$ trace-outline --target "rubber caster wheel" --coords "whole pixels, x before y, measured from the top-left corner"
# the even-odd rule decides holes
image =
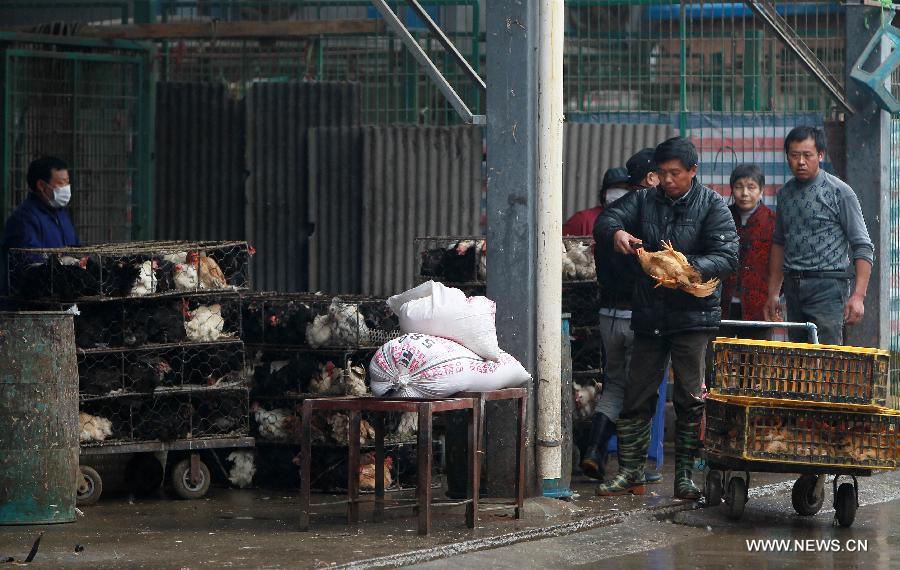
[[[202,498],[208,491],[211,479],[210,472],[207,466],[201,460],[199,463],[199,473],[195,484],[191,479],[190,466],[191,462],[190,459],[184,459],[175,465],[171,475],[171,481],[174,491],[180,498],[189,500]]]
[[[79,466],[80,475],[76,492],[76,506],[89,506],[98,502],[103,490],[102,480],[97,471],[88,466]]]
[[[707,505],[712,507],[721,504],[723,496],[723,472],[716,470],[710,470],[706,476],[704,491]]]
[[[729,480],[726,500],[726,504],[728,508],[727,513],[728,517],[733,520],[738,520],[742,517],[746,503],[748,499],[748,492],[746,482],[742,479],[737,477],[733,477]]]
[[[815,487],[819,477],[815,475],[802,475],[795,483],[792,490],[792,506],[799,515],[804,516],[814,516],[821,508],[824,501],[824,488],[817,492]]]
[[[850,527],[854,522],[858,506],[856,492],[853,484],[849,483],[842,483],[839,487],[835,496],[834,504],[835,512],[835,518],[841,527]]]

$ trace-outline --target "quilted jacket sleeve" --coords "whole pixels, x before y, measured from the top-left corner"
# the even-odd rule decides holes
[[[640,204],[647,190],[639,190],[631,192],[608,206],[600,215],[595,223],[593,233],[596,242],[602,244],[611,244],[614,234],[618,231],[623,229],[631,233],[635,232],[640,223]]]
[[[691,265],[700,272],[703,279],[722,278],[738,269],[738,253],[739,249],[738,238],[733,217],[722,198],[711,192],[706,216],[702,220],[697,249],[698,253],[686,256]]]

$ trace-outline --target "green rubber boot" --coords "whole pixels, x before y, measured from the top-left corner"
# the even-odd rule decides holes
[[[678,499],[697,500],[701,497],[701,492],[692,480],[692,470],[695,458],[698,454],[700,447],[699,433],[700,425],[700,420],[682,421],[677,419],[676,423],[675,446],[675,462],[674,497]]]
[[[644,465],[646,460],[650,439],[651,419],[624,419],[620,418],[616,425],[618,438],[618,455],[619,469],[618,473],[612,480],[605,482],[598,486],[596,492],[597,496],[616,496],[628,494],[641,495],[645,493]]]

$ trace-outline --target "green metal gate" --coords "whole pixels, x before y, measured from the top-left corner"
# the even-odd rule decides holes
[[[69,164],[73,193],[70,209],[82,243],[97,243],[146,239],[152,236],[150,159],[152,142],[151,93],[148,50],[139,44],[124,42],[126,49],[99,49],[99,43],[87,40],[60,39],[58,43],[11,42],[0,48],[2,60],[2,150],[0,160],[3,221],[27,195],[26,173],[29,162],[40,155],[57,155]]]

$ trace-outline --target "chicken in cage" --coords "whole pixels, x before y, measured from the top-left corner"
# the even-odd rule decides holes
[[[63,249],[10,249],[8,253],[8,274],[10,295],[17,298],[71,300],[100,297],[143,297],[181,292],[247,289],[250,285],[249,261],[253,250],[244,242],[136,242]]]
[[[249,342],[273,346],[305,346],[311,348],[347,348],[377,346],[398,335],[399,321],[387,305],[385,299],[353,295],[344,295],[337,297],[309,294],[283,294],[260,293],[245,295],[243,299],[244,326],[249,335],[244,338]]]
[[[469,283],[484,282],[486,278],[486,264],[487,258],[486,241],[479,237],[462,237],[443,236],[437,237],[417,238],[415,246],[419,256],[418,276],[423,280],[433,280],[448,283]]]
[[[93,446],[113,444],[125,441],[134,441],[134,419],[142,406],[140,397],[135,396],[121,397],[107,397],[93,398],[82,396],[80,404],[79,418],[80,428],[80,445],[85,446]]]

